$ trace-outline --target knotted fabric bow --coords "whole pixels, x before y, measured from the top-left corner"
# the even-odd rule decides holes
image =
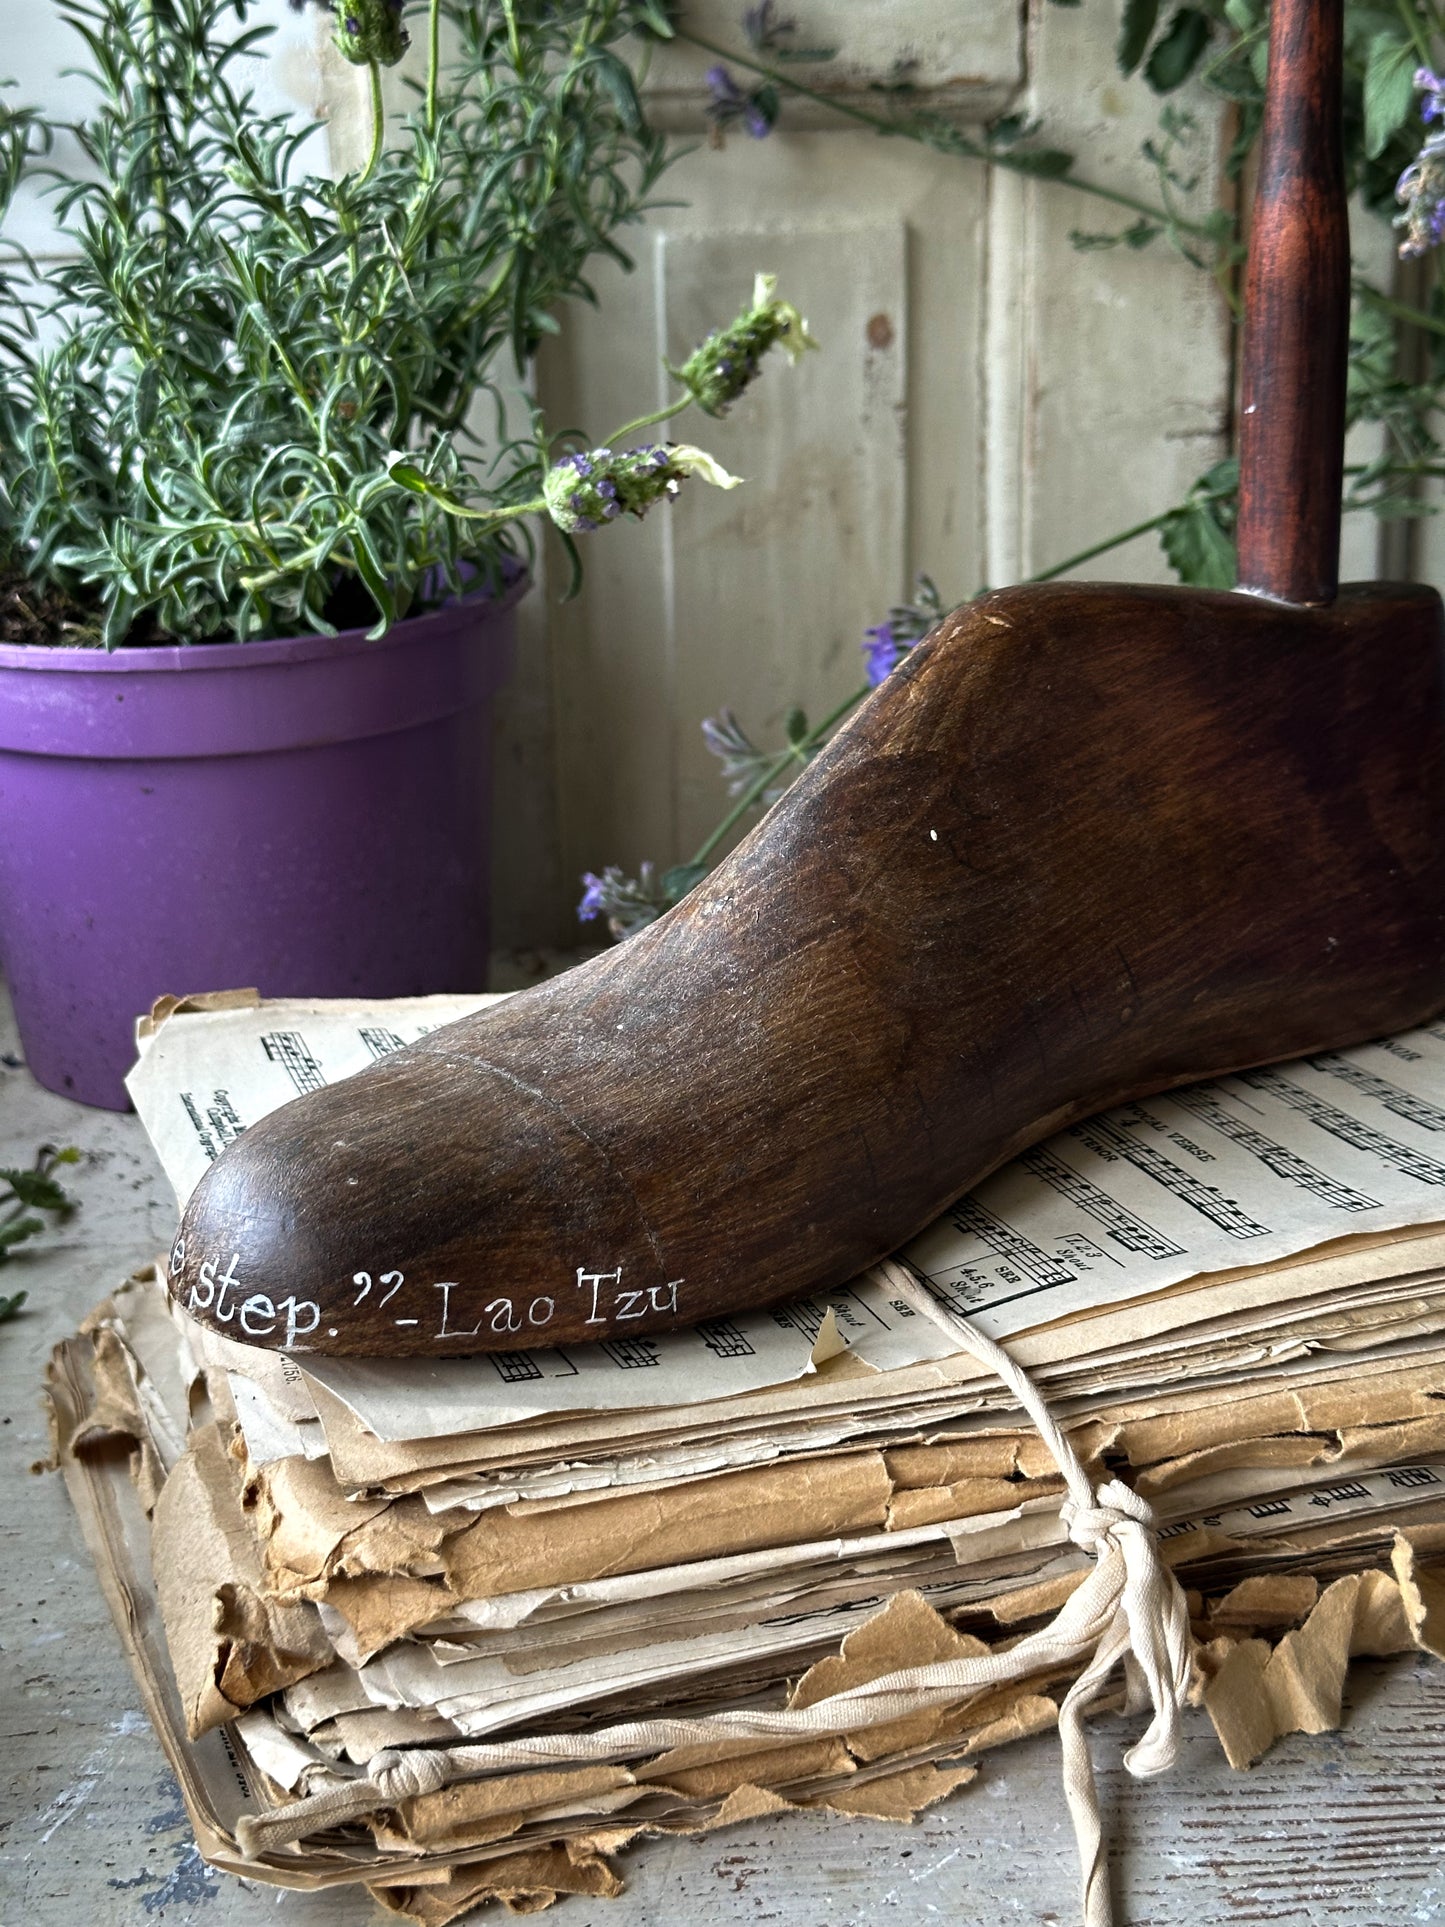
[[[1071,1445],[1026,1374],[999,1345],[926,1294],[906,1270],[890,1261],[875,1271],[888,1290],[949,1329],[963,1347],[1007,1383],[1050,1448],[1069,1491],[1061,1513],[1072,1541],[1096,1562],[1050,1624],[1000,1652],[902,1669],[799,1708],[623,1722],[589,1731],[437,1748],[385,1749],[371,1758],[364,1777],[339,1782],[298,1801],[239,1820],[240,1849],[250,1858],[460,1781],[553,1765],[627,1761],[683,1746],[735,1739],[782,1742],[850,1733],[950,1705],[1032,1676],[1078,1672],[1058,1710],[1064,1786],[1080,1854],[1084,1927],[1110,1927],[1113,1919],[1096,1785],[1082,1720],[1122,1661],[1129,1707],[1150,1705],[1153,1716],[1144,1737],[1124,1756],[1127,1769],[1139,1778],[1161,1773],[1174,1762],[1190,1668],[1190,1643],[1185,1596],[1160,1557],[1152,1512],[1125,1483],[1109,1480],[1095,1491]]]

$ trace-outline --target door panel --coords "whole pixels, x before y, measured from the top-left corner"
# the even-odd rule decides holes
[[[583,869],[685,860],[728,802],[697,725],[728,703],[755,737],[778,743],[784,711],[798,701],[816,718],[859,682],[861,633],[927,569],[949,601],[1030,575],[1176,501],[1227,448],[1229,374],[1226,311],[1215,285],[1159,239],[1148,249],[1077,250],[1071,230],[1118,232],[1135,216],[1069,189],[821,119],[802,125],[790,102],[773,136],[700,146],[668,175],[664,193],[687,204],[656,215],[635,276],[602,275],[599,312],[577,316],[539,364],[539,389],[553,419],[602,427],[662,398],[658,361],[681,356],[744,300],[755,268],[773,271],[810,319],[823,347],[793,371],[776,361],[723,424],[691,414],[665,432],[709,447],[748,484],[724,496],[695,485],[642,528],[589,538],[586,594],[550,618],[562,889]],[[1158,97],[1117,79],[1110,8],[1035,6],[1025,38],[1012,11],[989,2],[941,9],[819,5],[797,10],[800,38],[854,47],[854,64],[834,77],[845,96],[877,104],[857,82],[888,77],[893,58],[883,19],[928,16],[937,30],[921,75],[973,125],[1004,106],[1043,119],[1042,139],[1073,149],[1088,175],[1154,200],[1158,187],[1138,148],[1157,129]],[[675,51],[651,70],[670,117],[685,119],[689,59],[693,124],[701,127],[706,57]],[[1170,579],[1154,537],[1078,570],[1103,578]],[[1192,160],[1205,208],[1215,188],[1222,134],[1203,105]],[[689,12],[704,31],[737,46],[737,30],[709,4]]]

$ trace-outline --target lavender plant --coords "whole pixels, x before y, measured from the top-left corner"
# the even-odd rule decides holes
[[[406,0],[338,0],[332,37],[370,77],[373,136],[365,165],[334,180],[306,166],[307,129],[261,111],[242,73],[269,30],[245,23],[245,0],[57,0],[84,53],[97,101],[73,132],[86,165],[70,180],[47,168],[40,124],[23,110],[0,110],[0,202],[29,176],[48,194],[76,255],[38,288],[13,247],[0,266],[0,426],[12,455],[0,484],[0,560],[9,607],[46,612],[51,640],[241,640],[370,623],[373,633],[477,577],[496,583],[531,541],[525,516],[549,515],[576,564],[576,537],[672,495],[689,475],[732,485],[702,451],[669,445],[621,446],[644,428],[708,397],[684,364],[675,401],[589,450],[578,436],[555,437],[534,409],[521,435],[508,432],[509,395],[565,302],[593,299],[587,264],[600,255],[630,265],[619,235],[644,215],[669,153],[645,119],[623,41],[671,32],[662,0],[429,0],[415,12],[427,43],[426,77],[411,109],[387,130],[380,73],[406,46]],[[803,344],[802,319],[766,285],[742,318],[794,352]],[[736,367],[703,346],[700,368],[741,390]],[[472,424],[478,398],[492,402],[485,445]],[[456,53],[442,60],[442,20],[451,22]]]

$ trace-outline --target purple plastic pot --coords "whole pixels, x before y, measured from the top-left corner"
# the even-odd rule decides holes
[[[0,962],[10,983],[28,1065],[41,1084],[90,1104],[125,1109],[124,1075],[134,1059],[134,1021],[159,995],[255,985],[266,995],[383,997],[484,988],[487,972],[491,697],[511,666],[520,580],[497,601],[475,596],[397,625],[378,643],[358,632],[271,642],[100,651],[0,646]]]

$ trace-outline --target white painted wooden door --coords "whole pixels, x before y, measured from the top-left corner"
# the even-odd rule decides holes
[[[770,270],[808,316],[823,348],[791,371],[779,359],[721,425],[692,415],[670,432],[710,447],[748,486],[724,496],[693,488],[672,511],[589,540],[587,589],[575,604],[533,611],[539,634],[515,696],[529,720],[510,740],[514,768],[545,752],[533,731],[550,700],[557,819],[554,860],[518,839],[500,849],[503,929],[514,935],[566,934],[547,907],[568,900],[581,870],[686,859],[727,803],[698,723],[730,704],[754,736],[777,743],[791,703],[818,717],[861,681],[861,635],[926,569],[949,600],[1030,575],[1172,504],[1226,449],[1229,383],[1227,315],[1214,283],[1159,242],[1146,250],[1077,251],[1070,230],[1117,230],[1132,218],[1074,191],[853,127],[822,109],[785,105],[779,129],[763,141],[732,131],[721,150],[704,139],[705,56],[680,48],[655,64],[648,83],[656,114],[699,141],[664,184],[685,206],[656,213],[640,240],[637,273],[600,275],[601,311],[573,317],[538,377],[552,419],[603,430],[663,396],[659,373],[741,305],[756,269]],[[1076,8],[986,0],[798,0],[796,44],[836,46],[837,59],[798,76],[868,106],[901,59],[929,104],[973,127],[1007,110],[1040,120],[1040,141],[1071,149],[1088,177],[1154,198],[1140,143],[1156,130],[1159,100],[1114,72],[1117,5],[1091,0]],[[1212,204],[1222,135],[1213,103],[1190,99],[1199,120],[1196,202]],[[1152,537],[1079,572],[1131,580],[1169,576]],[[732,0],[689,0],[683,17],[707,38],[745,49]],[[503,839],[514,797],[499,796]]]

